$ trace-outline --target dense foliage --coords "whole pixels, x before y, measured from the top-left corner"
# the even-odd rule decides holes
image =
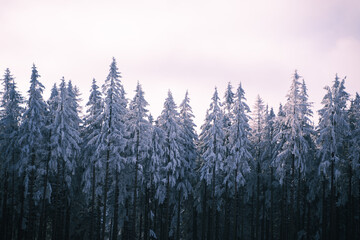
[[[188,92],[178,108],[169,90],[160,116],[156,120],[150,115],[142,86],[138,83],[132,100],[127,99],[115,59],[112,60],[110,71],[101,89],[93,79],[84,115],[81,107],[79,90],[63,77],[52,89],[50,99],[46,102],[42,96],[44,88],[36,67],[32,67],[28,97],[25,102],[18,90],[10,70],[6,69],[2,82],[0,120],[0,239],[91,239],[146,239],[225,239],[358,239],[360,234],[360,98],[358,94],[352,99],[345,89],[345,80],[336,76],[331,86],[326,86],[317,126],[313,122],[312,104],[308,99],[306,83],[296,71],[292,76],[286,103],[280,105],[277,115],[258,95],[252,113],[246,101],[245,92],[240,82],[235,92],[229,82],[222,101],[216,88],[198,137]]]

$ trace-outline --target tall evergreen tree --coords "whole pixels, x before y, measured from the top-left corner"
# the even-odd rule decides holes
[[[58,106],[52,126],[51,144],[52,146],[52,160],[51,165],[56,166],[56,169],[54,173],[56,180],[54,188],[56,192],[54,199],[56,206],[55,239],[69,239],[69,234],[68,230],[70,217],[68,209],[71,203],[70,198],[72,194],[72,180],[75,173],[76,165],[76,158],[80,148],[81,139],[77,123],[77,112],[74,111],[72,99],[69,96],[64,77],[61,81],[58,98]]]
[[[101,196],[101,183],[99,174],[103,172],[101,168],[102,165],[100,160],[95,153],[97,145],[97,139],[100,134],[102,126],[102,115],[104,107],[101,93],[95,79],[93,78],[89,99],[86,105],[87,109],[84,121],[83,133],[82,134],[84,139],[83,144],[83,151],[82,149],[84,171],[83,178],[83,190],[90,202],[90,212],[89,239],[91,240],[96,239],[100,231],[95,221],[102,217],[97,215],[97,211],[96,207],[100,208],[100,206],[96,206],[98,200]]]
[[[256,183],[255,189],[257,190],[252,193],[256,195],[255,218],[255,238],[258,239],[260,238],[260,230],[262,230],[260,222],[260,203],[261,191],[263,179],[264,160],[262,155],[264,150],[264,144],[263,140],[264,136],[265,120],[265,106],[262,98],[258,95],[255,102],[253,114],[252,139],[254,149],[253,153],[255,162],[254,160],[253,166],[255,178],[253,179]]]
[[[184,169],[189,168],[186,165],[182,151],[182,130],[180,126],[179,114],[171,92],[168,90],[168,96],[164,103],[164,107],[158,120],[160,126],[165,133],[165,156],[162,168],[161,170],[163,174],[162,176],[163,178],[162,182],[165,183],[157,190],[162,192],[163,202],[164,206],[164,219],[163,228],[162,239],[168,239],[170,230],[170,222],[171,212],[170,205],[173,198],[172,194],[171,189],[175,187],[178,180],[182,177]],[[160,197],[160,203],[162,198]]]
[[[231,186],[234,190],[234,226],[234,239],[238,239],[238,213],[239,191],[239,187],[245,185],[245,177],[250,171],[249,161],[253,157],[250,151],[251,145],[249,138],[251,129],[248,122],[250,118],[248,114],[251,111],[246,103],[245,93],[243,89],[241,83],[237,89],[233,112],[234,114],[233,123],[231,129],[232,134],[230,138],[232,146],[231,151],[231,160],[226,163],[227,167],[226,169],[230,179],[232,179],[232,186]]]
[[[126,144],[126,134],[125,117],[127,113],[127,102],[124,89],[120,79],[121,78],[120,73],[118,70],[115,58],[113,58],[108,75],[102,88],[105,99],[104,104],[104,111],[101,116],[102,120],[102,126],[99,137],[96,141],[97,147],[96,152],[96,156],[101,159],[104,173],[99,176],[104,178],[100,180],[104,183],[102,193],[104,197],[103,202],[102,231],[101,238],[106,239],[106,229],[108,221],[107,216],[112,216],[112,234],[114,240],[118,237],[119,197],[120,187],[126,187],[121,185],[120,176],[120,172],[126,167],[126,159],[124,155],[124,151]],[[109,201],[108,197],[109,191],[113,192],[113,205],[112,212],[109,211],[108,206]]]
[[[149,122],[152,124],[151,133],[150,151],[149,152],[150,156],[150,160],[146,162],[144,169],[147,185],[149,189],[150,213],[151,224],[149,232],[150,239],[156,239],[162,236],[159,231],[160,227],[157,220],[159,215],[160,215],[158,207],[164,200],[163,182],[161,181],[164,179],[163,174],[162,168],[165,161],[165,154],[166,134],[163,129],[159,127],[158,121],[152,122],[152,117],[150,114],[149,118]]]
[[[21,136],[19,140],[22,150],[22,155],[19,168],[20,174],[25,176],[24,182],[26,197],[28,203],[27,228],[27,239],[35,239],[35,225],[37,221],[37,216],[35,206],[36,202],[38,202],[38,197],[41,192],[37,183],[38,171],[43,171],[40,164],[43,158],[46,154],[46,128],[47,106],[42,97],[44,86],[40,83],[38,79],[40,77],[35,65],[33,65],[30,83],[29,98],[27,102],[27,108],[24,113],[22,123],[20,128]]]
[[[182,207],[181,205],[183,201],[187,200],[189,196],[193,196],[193,187],[197,181],[195,169],[196,167],[197,152],[195,143],[197,140],[197,135],[195,129],[196,126],[193,121],[194,116],[190,104],[190,99],[187,91],[184,99],[180,105],[180,124],[182,127],[182,137],[183,141],[182,146],[182,151],[184,163],[180,173],[180,177],[176,187],[178,192],[177,201],[178,199],[177,208],[177,217],[176,238],[174,238],[178,240],[186,236],[181,236],[181,222],[183,222],[183,218],[181,216],[181,209],[185,209],[191,213],[196,215],[196,211],[193,206],[193,198],[191,198],[189,202],[189,206]],[[193,222],[190,232],[192,232],[191,236],[188,235],[189,238],[197,238],[196,216],[193,216],[193,218],[188,220]]]
[[[202,152],[200,152],[202,160],[202,165],[200,169],[200,179],[206,183],[206,185],[209,189],[210,194],[209,215],[209,224],[208,228],[207,239],[213,239],[215,236],[215,217],[217,205],[217,197],[219,193],[216,191],[218,184],[222,184],[222,180],[217,179],[217,174],[223,172],[224,166],[224,159],[223,159],[225,150],[224,143],[223,118],[223,113],[221,109],[220,101],[218,94],[216,87],[206,117],[205,122],[201,127],[200,140],[202,147]]]
[[[223,106],[224,116],[223,120],[224,124],[223,129],[224,127],[224,143],[225,149],[224,158],[224,162],[231,161],[231,154],[230,154],[232,146],[230,141],[232,121],[233,119],[233,111],[234,99],[235,95],[232,90],[232,86],[229,81],[225,92]],[[225,178],[225,188],[223,197],[224,199],[224,206],[225,210],[224,215],[224,234],[223,239],[228,240],[230,237],[230,204],[231,206],[230,195],[231,197],[228,181],[231,181],[231,179]]]
[[[18,216],[15,211],[16,198],[19,194],[23,200],[23,189],[19,183],[19,179],[16,174],[18,165],[20,150],[18,142],[19,138],[19,127],[23,110],[21,106],[23,99],[18,91],[13,77],[9,69],[6,69],[3,80],[4,91],[3,93],[1,105],[0,134],[1,147],[2,173],[3,192],[2,203],[2,217],[1,232],[5,239],[12,239],[16,222],[21,223],[24,217],[23,208],[24,201],[21,199],[20,206],[20,213]],[[22,227],[19,223],[17,227],[19,232],[22,232]],[[18,188],[20,189],[19,193],[15,190]]]
[[[330,224],[329,228],[330,232],[330,239],[336,239],[336,184],[339,180],[341,175],[341,165],[343,165],[345,161],[345,142],[349,134],[349,125],[346,108],[349,97],[348,93],[345,90],[345,79],[340,81],[339,77],[336,75],[334,82],[331,88],[326,85],[325,89],[327,92],[322,100],[323,108],[319,111],[320,119],[318,127],[319,136],[318,137],[319,151],[321,162],[320,161],[319,171],[322,178],[330,183]],[[328,229],[323,228],[322,231],[328,231]]]
[[[51,94],[49,99],[47,102],[48,112],[46,118],[46,134],[45,138],[47,143],[42,147],[46,147],[46,158],[45,156],[41,159],[40,166],[41,171],[38,177],[41,182],[42,193],[41,196],[41,205],[39,226],[38,235],[38,239],[42,240],[46,238],[47,220],[48,212],[48,208],[51,202],[50,200],[52,192],[52,188],[50,182],[50,177],[56,170],[56,160],[54,159],[52,160],[51,140],[52,130],[52,125],[55,119],[55,114],[57,110],[59,97],[58,99],[59,92],[55,83],[51,90]]]
[[[142,232],[136,233],[137,214],[139,198],[139,192],[140,192],[146,189],[141,187],[141,183],[145,181],[143,173],[145,162],[149,157],[149,151],[150,145],[149,145],[151,134],[151,127],[148,121],[148,111],[146,108],[148,104],[144,97],[144,93],[140,84],[138,83],[135,91],[136,93],[133,99],[129,104],[128,125],[127,123],[129,136],[128,139],[129,156],[131,167],[133,174],[133,184],[132,188],[133,200],[131,220],[131,233],[130,235],[132,239],[136,239],[138,234],[140,237]],[[148,221],[147,216],[145,221]],[[146,231],[146,236],[148,233]]]

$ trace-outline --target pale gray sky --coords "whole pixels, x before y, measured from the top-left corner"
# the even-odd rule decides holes
[[[295,69],[304,77],[309,90],[310,100],[314,102],[315,111],[321,107],[320,102],[325,92],[322,87],[331,84],[336,72],[340,77],[347,76],[346,88],[351,95],[360,90],[360,0],[239,0],[235,1],[213,0],[125,0],[86,1],[62,0],[57,1],[39,0],[26,1],[8,0],[0,0],[0,66],[1,76],[7,66],[12,72],[24,96],[28,89],[32,63],[36,64],[46,89],[45,97],[49,96],[51,86],[63,76],[79,87],[86,103],[92,78],[95,77],[100,85],[105,81],[113,55],[117,60],[119,69],[122,73],[124,86],[128,97],[132,99],[137,80],[142,84],[153,115],[158,116],[161,110],[169,88],[172,92],[179,105],[188,88],[197,125],[201,125],[216,85],[222,97],[227,82],[231,82],[235,89],[241,80],[249,105],[253,106],[257,93],[276,110],[280,102],[285,102],[285,97],[290,85],[290,79]]]

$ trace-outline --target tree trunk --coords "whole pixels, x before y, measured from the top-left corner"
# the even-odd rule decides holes
[[[179,190],[178,196],[177,217],[177,227],[176,236],[176,240],[180,240],[180,221],[181,217],[180,219],[181,207],[181,190]]]
[[[224,221],[225,223],[224,228],[224,232],[223,239],[225,240],[229,240],[230,235],[229,228],[230,224],[229,207],[229,200],[228,185],[226,182],[225,191],[225,202],[224,200],[225,207],[225,212]]]
[[[104,198],[103,217],[102,228],[102,232],[101,236],[102,240],[105,240],[105,236],[106,220],[107,202],[108,187],[109,175],[109,169],[110,151],[110,143],[108,143],[107,154],[106,158],[105,175],[104,190],[103,195],[104,193]]]
[[[130,239],[129,232],[130,232],[129,228],[129,226],[130,228],[128,219],[129,217],[129,201],[127,198],[125,201],[125,208],[126,214],[123,226],[123,230],[122,237],[123,240],[127,240]]]
[[[25,190],[23,184],[21,184],[20,191],[19,190],[20,200],[20,212],[18,226],[18,240],[22,240],[24,236],[24,232],[22,227],[23,225],[24,212]],[[21,178],[21,182],[24,182],[25,177],[24,173]],[[10,237],[9,239],[11,239]]]
[[[119,203],[119,188],[118,184],[119,180],[119,174],[118,169],[115,169],[115,186],[114,203],[114,211],[113,220],[112,225],[113,223],[112,236],[112,240],[117,240],[118,232],[118,227]]]
[[[257,176],[256,189],[257,187],[256,196],[256,210],[255,215],[256,213],[255,222],[255,239],[259,240],[260,238],[260,230],[259,232],[260,226],[260,174],[261,172],[259,160],[258,158],[257,167]]]
[[[41,207],[40,217],[39,232],[38,236],[39,235],[38,239],[41,240],[45,240],[46,238],[46,230],[47,222],[46,203],[46,197],[48,182],[49,166],[49,162],[51,158],[51,149],[49,146],[48,154],[46,162],[46,169],[44,178],[43,193],[42,199],[41,202],[42,206]]]
[[[95,166],[93,162],[92,169],[92,189],[91,206],[90,223],[89,235],[89,239],[92,240],[94,240],[94,223],[96,214],[95,211],[95,187],[96,189],[95,182],[95,173],[96,175]]]
[[[321,239],[327,239],[327,216],[326,218],[327,214],[326,199],[326,183],[325,178],[323,175],[322,188],[322,230]]]
[[[352,170],[351,161],[350,159],[349,168],[349,174],[348,185],[349,183],[348,190],[348,200],[347,219],[347,225],[346,223],[347,229],[347,239],[354,239],[353,234],[352,218],[352,214],[354,209],[352,207]]]
[[[138,177],[138,173],[139,155],[139,132],[137,129],[136,134],[136,155],[135,170],[134,175],[135,173],[134,180],[133,201],[133,207],[132,218],[131,225],[132,223],[132,228],[131,239],[135,240],[136,238],[136,223],[137,199],[137,193]]]
[[[211,224],[209,226],[210,235],[208,237],[209,240],[213,240],[215,235],[215,218],[214,214],[216,211],[215,191],[215,175],[216,177],[215,170],[215,165],[216,163],[214,162],[212,173],[212,194],[211,196],[212,202],[211,210],[209,214],[209,220]]]
[[[215,215],[215,240],[218,240],[219,238],[220,227],[219,224],[220,226],[219,220],[220,222],[219,217],[220,219],[219,213],[220,212],[216,210]]]
[[[97,211],[96,217],[97,221],[96,223],[95,234],[95,238],[98,240],[102,239],[101,238],[101,199],[98,195],[97,200],[97,204],[96,209],[97,207],[96,213]]]
[[[161,239],[168,240],[169,236],[169,198],[170,184],[169,180],[170,176],[170,173],[167,173],[167,178],[166,191],[165,204],[164,202],[165,207],[165,211],[164,216],[165,220],[163,232],[164,232],[163,238]],[[168,157],[170,158],[170,156]],[[170,159],[168,160],[170,161]]]
[[[330,189],[331,193],[330,200],[330,238],[331,240],[335,240],[336,234],[336,225],[335,220],[336,222],[335,204],[335,195],[334,176],[334,170],[335,172],[334,165],[334,153],[332,153],[331,170],[331,178]]]
[[[237,240],[238,238],[238,205],[237,207],[238,199],[238,188],[236,178],[237,180],[237,170],[238,168],[235,169],[234,182],[234,210],[233,208],[234,216],[234,240]]]
[[[192,205],[191,203],[192,208],[193,216],[192,214],[193,219],[192,224],[192,239],[194,240],[198,240],[198,234],[197,217],[197,211],[195,207],[193,205],[193,201],[191,201]]]
[[[307,204],[308,208],[307,206],[307,218],[306,227],[307,225],[306,230],[306,240],[310,240],[311,234],[311,227],[310,229],[311,223],[311,204],[309,201]]]
[[[28,208],[29,208],[28,215],[27,234],[27,239],[29,240],[33,240],[35,237],[35,226],[36,216],[35,207],[34,196],[35,174],[35,153],[34,149],[32,149],[30,167],[33,167],[29,174],[28,193],[28,199],[29,203]]]
[[[271,177],[270,184],[270,218],[270,224],[269,229],[270,227],[270,232],[269,239],[272,240],[274,239],[274,195],[273,197],[274,193],[273,184],[274,178],[273,171],[273,167],[271,167],[270,170],[271,171],[270,174],[271,174],[270,179]]]
[[[292,154],[291,172],[290,187],[290,197],[289,216],[289,240],[291,240],[296,239],[295,226],[295,213],[294,209],[295,205],[295,156],[296,155]]]
[[[204,180],[203,182],[204,190],[204,195],[202,201],[202,215],[201,226],[202,224],[201,233],[201,240],[205,240],[206,238],[206,228],[207,212],[206,213],[207,207],[206,205],[207,201],[207,185]]]
[[[145,198],[144,215],[144,235],[143,239],[146,240],[148,240],[149,228],[149,218],[148,214],[149,210],[149,190],[145,183]]]
[[[266,207],[265,209],[265,188],[263,185],[262,190],[263,198],[261,202],[262,204],[262,211],[261,228],[261,240],[264,240],[265,234],[265,222],[266,218],[265,211]]]
[[[2,215],[2,223],[0,227],[1,231],[1,233],[0,233],[3,239],[5,239],[9,236],[7,234],[8,228],[7,230],[8,224],[8,208],[7,204],[8,200],[8,172],[6,168],[4,175],[4,179],[3,196]]]
[[[69,240],[70,238],[70,233],[71,217],[71,202],[66,202],[68,203],[65,203],[66,208],[65,219],[65,227],[64,238],[65,240]]]

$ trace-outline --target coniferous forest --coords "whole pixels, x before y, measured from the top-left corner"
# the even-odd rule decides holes
[[[182,102],[177,106],[169,90],[159,117],[154,119],[147,109],[148,105],[141,84],[137,84],[135,95],[131,100],[127,98],[115,59],[104,82],[92,81],[89,99],[81,104],[79,88],[63,78],[53,86],[49,100],[42,97],[44,89],[36,65],[32,66],[29,89],[26,98],[19,93],[12,73],[7,68],[2,78],[0,120],[0,239],[58,240],[77,239],[121,239],[126,240],[145,239],[177,240],[184,239],[202,240],[235,239],[267,240],[322,239],[360,239],[360,95],[351,96],[346,92],[345,80],[336,75],[323,90],[322,109],[314,111],[308,97],[305,80],[295,71],[290,80],[286,100],[276,112],[259,97],[250,111],[243,85],[233,86],[229,83],[224,94],[215,89],[200,131],[196,133],[190,99],[187,91]],[[314,122],[313,114],[317,114],[320,118]]]

